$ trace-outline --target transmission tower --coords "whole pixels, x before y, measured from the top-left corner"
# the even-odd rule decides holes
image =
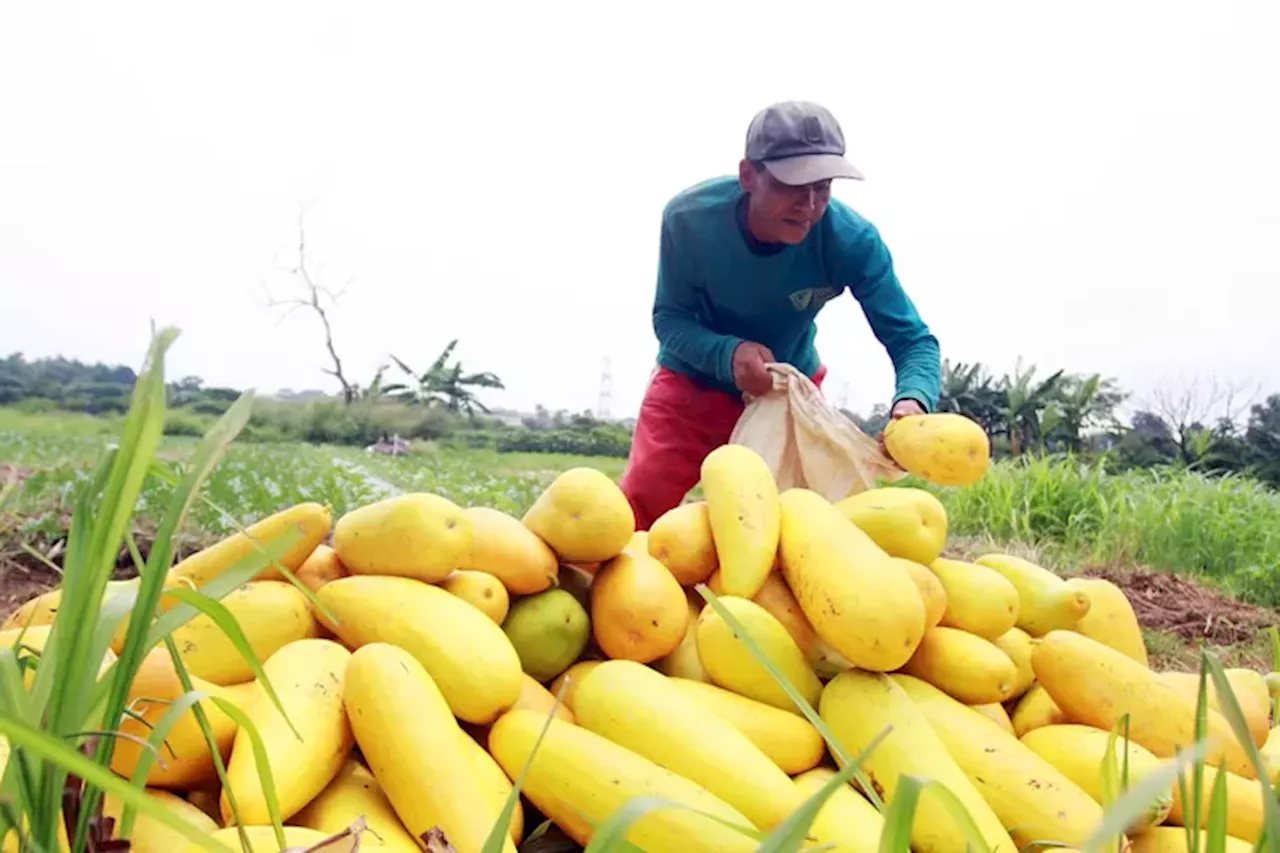
[[[611,359],[606,355],[603,360],[603,367],[600,379],[599,393],[596,416],[603,421],[611,418],[612,386]]]
[[[840,389],[838,401],[838,407],[847,410],[848,408],[850,386],[848,382],[845,382],[840,385]]]

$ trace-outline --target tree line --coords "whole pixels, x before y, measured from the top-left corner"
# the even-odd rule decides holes
[[[1076,374],[1061,369],[1043,376],[1035,367],[1018,364],[1011,373],[996,374],[983,364],[945,361],[938,410],[963,414],[982,425],[998,455],[1069,453],[1093,457],[1104,456],[1118,468],[1169,466],[1222,474],[1230,473],[1251,476],[1280,488],[1280,393],[1264,397],[1246,392],[1240,386],[1211,379],[1193,381],[1179,388],[1161,390],[1138,402],[1112,378],[1096,374]],[[877,434],[888,421],[888,406],[877,406],[868,417],[846,412],[866,433]],[[1133,403],[1127,422],[1118,414],[1123,405]]]
[[[630,447],[630,431],[623,425],[599,420],[589,413],[552,412],[541,406],[516,425],[495,417],[479,396],[486,390],[505,388],[500,378],[492,372],[468,370],[454,355],[458,342],[454,339],[421,371],[393,354],[367,385],[346,381],[340,395],[308,394],[305,399],[258,399],[241,438],[248,441],[293,441],[367,446],[394,436],[435,441],[471,448],[488,448],[504,452],[535,452],[626,457]],[[32,412],[61,410],[102,416],[121,415],[127,411],[136,377],[134,369],[57,357],[28,360],[19,352],[0,360],[0,403]],[[187,376],[168,384],[167,434],[199,436],[242,394],[238,389],[206,385],[199,376]]]
[[[997,374],[984,364],[946,361],[938,409],[968,415],[985,429],[998,455],[1070,453],[1092,457],[1105,456],[1117,467],[1175,466],[1216,473],[1246,474],[1280,488],[1280,393],[1260,399],[1236,386],[1209,380],[1160,391],[1134,406],[1126,419],[1119,411],[1134,398],[1111,377],[1058,370],[1043,376],[1036,367],[1018,364],[1011,373]],[[541,405],[517,425],[495,417],[480,397],[487,390],[503,389],[502,380],[492,372],[467,369],[455,355],[458,341],[453,340],[421,371],[393,355],[366,386],[348,382],[342,394],[299,402],[259,400],[243,437],[251,441],[291,441],[368,445],[393,435],[498,450],[626,457],[630,446],[630,431],[619,423],[600,421],[589,413],[552,412]],[[28,360],[18,352],[0,360],[0,403],[35,411],[57,409],[105,415],[126,412],[136,375],[132,368],[56,357]],[[194,375],[169,383],[169,433],[199,435],[241,394],[237,389],[207,385]],[[864,432],[877,435],[888,421],[888,407],[879,405],[868,416],[845,412]]]

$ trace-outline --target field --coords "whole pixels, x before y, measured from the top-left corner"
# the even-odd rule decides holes
[[[956,557],[998,549],[1031,556],[1063,574],[1101,573],[1123,584],[1136,604],[1154,654],[1171,666],[1194,665],[1196,648],[1205,643],[1219,650],[1227,662],[1244,661],[1270,667],[1270,642],[1260,629],[1280,622],[1273,608],[1280,604],[1280,495],[1248,480],[1209,478],[1192,473],[1160,471],[1109,475],[1101,466],[1054,458],[1023,463],[998,462],[982,482],[966,489],[934,489],[948,509]],[[409,457],[391,458],[324,444],[236,444],[210,480],[183,533],[183,551],[190,551],[281,507],[309,499],[329,503],[336,514],[396,491],[431,491],[465,505],[487,505],[519,515],[557,473],[575,465],[592,465],[618,478],[623,460],[564,456],[444,450],[427,446]],[[18,484],[0,516],[0,613],[54,582],[61,538],[72,491],[112,441],[115,423],[90,417],[33,416],[0,409],[0,484]],[[140,540],[146,546],[146,520],[166,499],[193,439],[167,438],[161,455],[168,467],[154,472],[142,496]]]

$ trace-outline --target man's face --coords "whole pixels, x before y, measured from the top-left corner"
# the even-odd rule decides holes
[[[743,161],[740,168],[740,181],[743,189],[750,195],[748,221],[754,236],[764,242],[775,242],[797,244],[803,241],[814,224],[821,220],[829,204],[831,188],[830,180],[799,186],[789,186],[780,182],[765,169],[757,169],[749,162]]]

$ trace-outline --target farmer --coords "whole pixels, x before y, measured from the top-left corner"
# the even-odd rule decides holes
[[[842,129],[829,111],[809,102],[785,102],[765,108],[750,123],[738,176],[715,178],[679,193],[663,209],[653,325],[660,345],[657,364],[645,393],[621,487],[635,511],[637,529],[646,530],[661,514],[678,505],[700,478],[700,464],[710,451],[728,442],[747,399],[771,390],[770,362],[789,363],[821,386],[826,370],[814,348],[815,318],[821,308],[848,287],[895,367],[896,389],[891,404],[891,418],[932,411],[940,389],[939,345],[897,280],[888,249],[872,224],[829,194],[835,178],[864,178],[846,159]]]

